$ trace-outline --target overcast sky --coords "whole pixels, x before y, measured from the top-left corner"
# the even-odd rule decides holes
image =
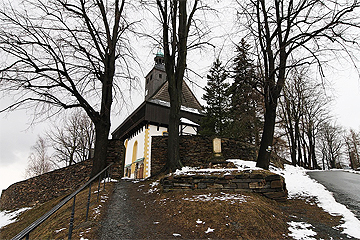
[[[38,135],[43,135],[45,129],[48,128],[49,122],[44,122],[30,127],[32,108],[27,111],[23,110],[0,115],[0,190],[7,188],[10,184],[24,179],[24,174],[27,163],[28,157],[31,151],[31,147],[36,141]],[[360,88],[359,79],[355,70],[351,67],[344,64],[339,66],[327,75],[327,79],[332,81],[337,97],[332,112],[338,118],[337,123],[345,127],[360,130]],[[156,52],[149,43],[145,43],[138,52],[143,71],[139,71],[138,76],[141,81],[140,91],[132,91],[132,102],[128,110],[124,109],[120,116],[113,117],[112,122],[112,131],[121,123],[121,120],[140,104],[143,100],[144,77],[153,65],[153,57]],[[201,86],[205,86],[206,82],[206,73],[215,57],[221,52],[216,50],[205,53],[199,54],[190,53],[188,56],[188,65],[195,71],[204,78],[196,77],[195,81]],[[202,104],[201,98],[203,91],[194,85],[190,85]],[[233,50],[222,50],[220,56],[224,59],[229,60],[229,52],[233,52]],[[1,99],[0,104],[0,109],[8,104],[10,99]],[[227,10],[223,11],[225,15],[230,16],[229,9],[234,10],[232,7]],[[232,28],[230,24],[224,24],[220,27]],[[232,21],[232,16],[229,20]]]

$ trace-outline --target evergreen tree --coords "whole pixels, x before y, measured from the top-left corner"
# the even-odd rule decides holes
[[[210,135],[225,136],[228,120],[228,105],[229,107],[228,93],[229,83],[227,83],[228,74],[225,68],[222,64],[219,59],[216,59],[207,77],[207,85],[205,88],[205,93],[203,97],[207,104],[205,108],[206,116],[202,119],[201,126],[202,127],[201,134],[206,135]]]
[[[260,93],[255,90],[257,81],[255,67],[252,60],[249,57],[249,51],[250,47],[243,38],[240,43],[236,47],[236,55],[233,66],[233,76],[234,81],[229,88],[230,103],[229,112],[230,120],[228,130],[228,137],[238,138],[258,146],[259,142],[261,125],[261,114],[263,107],[261,100],[262,99]]]

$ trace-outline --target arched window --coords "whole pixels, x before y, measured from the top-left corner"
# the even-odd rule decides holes
[[[137,153],[138,143],[136,140],[133,147],[132,162],[133,164],[135,162],[137,158]]]
[[[126,139],[124,143],[125,148],[127,148],[128,143],[128,139]]]
[[[131,167],[131,172],[134,173],[135,171],[135,166],[134,162],[135,162],[137,158],[137,153],[138,143],[136,140],[133,147],[132,159],[132,163],[133,163]]]

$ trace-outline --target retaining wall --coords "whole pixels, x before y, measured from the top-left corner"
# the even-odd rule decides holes
[[[195,136],[180,136],[180,159],[184,166],[197,167],[208,164],[213,157],[213,138],[204,136],[197,135]],[[255,147],[249,144],[232,139],[222,138],[221,141],[222,154],[224,159],[235,159],[252,160],[256,159],[256,154]],[[167,157],[167,143],[168,137],[158,136],[152,136],[151,157],[151,174],[155,175],[160,172],[166,161]]]
[[[214,172],[202,172],[199,170],[195,172],[187,172],[186,174],[174,175],[162,178],[161,183],[164,192],[180,190],[182,191],[191,190],[206,190],[227,191],[242,192],[246,191],[259,193],[271,199],[278,201],[286,201],[287,197],[287,192],[285,182],[283,177],[265,170],[244,171],[234,170]]]
[[[74,191],[88,181],[91,172],[92,160],[91,159],[63,168],[59,169],[19,182],[13,184],[6,189],[2,191],[0,202],[0,210],[11,210],[25,207],[29,207],[38,204],[43,203],[57,197]],[[118,140],[110,140],[108,148],[108,162],[116,162],[113,166],[113,178],[120,178],[123,171],[123,165],[122,156],[124,151],[122,142]]]

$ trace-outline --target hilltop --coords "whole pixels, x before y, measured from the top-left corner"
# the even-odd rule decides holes
[[[286,165],[284,170],[273,168],[271,170],[285,177],[289,194],[287,202],[276,202],[258,194],[243,192],[238,193],[221,191],[184,191],[162,192],[159,179],[150,179],[142,181],[121,180],[115,184],[113,191],[109,184],[108,194],[96,216],[96,220],[90,220],[94,225],[84,224],[77,225],[75,238],[91,239],[96,238],[108,239],[118,233],[125,238],[132,239],[136,238],[145,239],[205,239],[209,238],[232,239],[302,239],[359,238],[360,222],[349,212],[328,213],[329,203],[334,208],[337,204],[330,194],[323,187],[306,176],[304,169]],[[249,169],[253,168],[253,162],[238,162],[237,167]],[[54,231],[62,229],[59,225]],[[34,209],[25,211],[29,214]],[[56,234],[56,238],[62,237]],[[324,203],[325,198],[328,203]]]

